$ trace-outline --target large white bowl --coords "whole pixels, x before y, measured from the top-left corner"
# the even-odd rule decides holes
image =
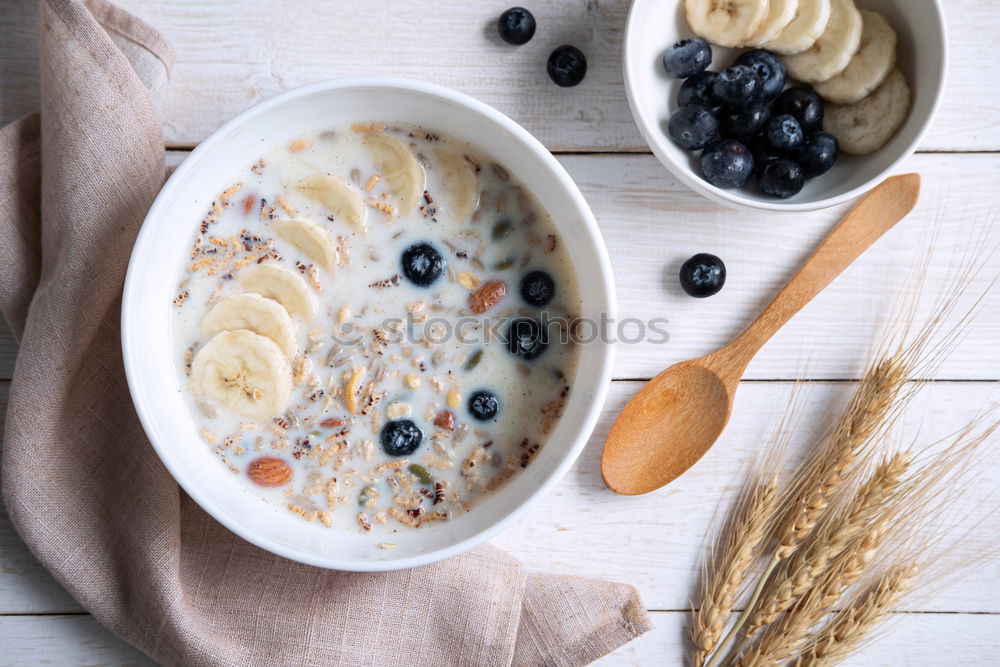
[[[887,17],[899,37],[898,66],[908,79],[913,92],[913,103],[908,119],[889,144],[872,155],[863,157],[842,157],[830,172],[808,182],[802,192],[786,201],[760,194],[751,184],[743,189],[725,190],[711,185],[702,178],[696,154],[686,151],[673,144],[666,132],[666,122],[676,105],[676,98],[681,82],[667,75],[661,61],[662,54],[677,41],[693,35],[686,21],[683,0],[633,0],[626,28],[623,53],[624,80],[629,104],[638,127],[654,154],[679,180],[706,197],[719,203],[743,209],[791,212],[817,210],[850,200],[866,192],[890,175],[915,151],[932,122],[942,98],[947,68],[947,37],[943,11],[938,0],[856,0],[860,8],[878,11]],[[713,71],[723,69],[731,63],[738,51],[713,46]]]
[[[574,182],[544,146],[513,121],[480,101],[444,88],[420,82],[381,78],[360,78],[323,82],[291,90],[243,112],[199,145],[171,177],[147,214],[133,251],[124,289],[122,332],[125,367],[135,407],[150,440],[173,477],[198,504],[228,528],[250,542],[279,555],[316,566],[353,571],[376,571],[418,566],[457,554],[488,539],[510,524],[567,472],[585,445],[599,415],[610,383],[614,346],[601,340],[582,346],[577,378],[562,420],[530,466],[470,512],[446,522],[390,536],[397,548],[389,552],[373,548],[372,536],[302,521],[253,495],[242,480],[227,472],[201,440],[185,405],[171,339],[171,300],[194,232],[210,201],[266,150],[311,129],[364,120],[397,120],[436,128],[473,143],[527,183],[555,221],[578,272],[583,316],[599,321],[602,312],[614,318],[615,300],[613,276],[606,248],[593,215]]]

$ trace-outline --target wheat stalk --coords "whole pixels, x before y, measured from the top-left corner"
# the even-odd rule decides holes
[[[913,587],[921,567],[916,563],[896,567],[881,578],[868,590],[856,597],[855,601],[846,608],[832,617],[806,649],[794,662],[795,667],[824,667],[834,664],[851,652],[863,641],[873,627],[887,616]]]
[[[757,479],[740,503],[735,517],[726,530],[727,536],[710,575],[706,577],[700,608],[694,613],[692,628],[692,640],[695,647],[693,662],[696,667],[704,665],[708,656],[716,647],[721,637],[728,617],[736,601],[743,584],[750,576],[753,564],[763,549],[777,498],[777,474],[765,479]]]

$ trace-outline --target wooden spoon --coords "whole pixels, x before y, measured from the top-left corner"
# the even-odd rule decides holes
[[[672,481],[697,462],[715,442],[729,421],[735,392],[740,379],[751,359],[772,335],[876,241],[914,208],[920,192],[920,175],[909,174],[889,178],[863,198],[833,230],[765,310],[742,334],[726,347],[701,358],[676,364],[652,379],[625,407],[609,433],[602,456],[601,469],[605,484],[618,494],[635,495],[652,491]]]

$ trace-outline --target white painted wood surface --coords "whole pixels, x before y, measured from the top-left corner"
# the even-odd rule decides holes
[[[619,498],[602,487],[598,471],[599,447],[614,415],[644,380],[671,362],[705,353],[734,335],[768,299],[844,210],[789,217],[735,213],[710,204],[679,185],[645,150],[625,103],[618,59],[628,0],[540,0],[532,5],[541,27],[533,43],[514,50],[494,37],[492,23],[507,2],[386,3],[363,11],[348,3],[299,3],[292,0],[221,0],[209,4],[188,0],[122,0],[120,4],[163,30],[178,52],[164,128],[167,146],[192,146],[238,111],[283,89],[319,79],[350,74],[411,76],[448,85],[483,99],[521,122],[557,153],[580,185],[599,220],[616,268],[621,317],[668,319],[669,343],[621,345],[611,396],[590,446],[569,476],[518,525],[494,541],[538,569],[628,581],[637,586],[654,617],[654,630],[600,662],[604,665],[681,665],[694,569],[717,502],[731,494],[741,472],[780,415],[793,378],[853,379],[912,268],[933,240],[935,251],[926,275],[923,313],[953,274],[969,244],[1000,246],[1000,226],[993,225],[1000,210],[1000,91],[991,85],[1000,75],[992,45],[1000,38],[1000,15],[988,0],[948,0],[946,7],[952,40],[950,83],[942,112],[918,154],[905,167],[923,173],[926,191],[919,209],[785,328],[750,366],[728,433],[699,465],[669,488],[640,498]],[[44,571],[17,536],[5,514],[0,514],[0,665],[145,665],[149,660],[101,627]],[[913,605],[896,619],[892,632],[850,661],[851,665],[989,665],[1000,652],[1000,562],[994,559],[969,566],[966,577]],[[907,432],[929,439],[955,429],[1000,395],[1000,307],[988,303],[962,346],[943,364],[906,422]],[[36,107],[35,0],[7,0],[0,9],[0,124]],[[710,300],[694,301],[682,296],[674,278],[681,260],[698,251],[716,252],[727,261],[730,279],[725,291]],[[585,47],[591,67],[585,84],[574,90],[555,90],[544,77],[544,58],[552,47],[565,41]],[[813,382],[804,390],[805,412],[818,418],[850,388],[843,382]],[[17,347],[0,321],[0,420],[4,410]],[[983,292],[1000,269],[1000,254],[993,255],[969,290],[968,302]],[[1000,482],[1000,458],[983,466],[982,488],[995,490]],[[177,164],[187,154],[173,151],[167,160]]]

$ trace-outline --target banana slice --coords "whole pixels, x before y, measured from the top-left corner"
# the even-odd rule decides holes
[[[816,84],[814,88],[823,98],[832,103],[844,105],[857,103],[877,88],[895,67],[896,57],[897,35],[887,20],[876,12],[861,10],[864,24],[861,39],[861,46],[846,69],[839,75],[827,81]]]
[[[237,274],[237,282],[246,290],[274,300],[286,309],[289,314],[297,314],[309,319],[315,316],[317,308],[316,300],[306,282],[301,275],[285,267],[265,264],[261,265],[252,264],[240,270]]]
[[[446,191],[446,210],[455,220],[464,221],[469,219],[478,204],[479,198],[479,190],[477,180],[471,164],[460,155],[444,149],[436,149],[435,154]]]
[[[730,47],[743,45],[755,34],[768,13],[768,0],[686,0],[685,4],[687,20],[695,34],[716,45]]]
[[[798,12],[799,0],[769,0],[767,14],[761,24],[746,45],[759,47],[776,38],[784,29],[788,27],[795,18]]]
[[[785,57],[784,61],[790,77],[806,83],[811,83],[827,81],[843,72],[848,66],[860,47],[863,27],[863,18],[852,0],[831,0],[830,22],[826,30],[811,48],[801,53]]]
[[[826,30],[831,17],[831,0],[799,0],[796,17],[792,21],[777,37],[764,44],[763,48],[784,55],[793,55],[810,49]]]
[[[307,196],[319,202],[332,211],[335,221],[342,220],[355,228],[361,233],[366,233],[367,208],[359,192],[347,183],[331,176],[323,174],[316,174],[306,179],[297,186],[298,190]]]
[[[292,357],[296,351],[295,326],[290,316],[283,306],[276,301],[254,293],[246,293],[223,298],[205,315],[200,324],[201,332],[205,335],[214,335],[220,332],[236,330],[249,330],[273,340],[287,357]]]
[[[393,136],[383,133],[374,133],[364,136],[363,143],[369,148],[384,179],[397,200],[399,216],[404,216],[409,214],[417,204],[424,190],[425,184],[425,174],[415,156],[406,144]]]
[[[870,154],[886,145],[906,120],[911,105],[911,91],[905,77],[898,69],[894,69],[880,86],[867,97],[850,106],[828,105],[825,112],[824,129],[838,137],[841,150],[845,154],[861,156]]]
[[[269,338],[247,330],[221,332],[209,340],[194,356],[191,366],[191,389],[194,394],[217,402],[240,416],[264,420],[279,414],[287,403],[291,392],[291,372],[289,363],[279,347]]]
[[[276,219],[270,222],[270,226],[274,231],[276,235],[292,244],[321,267],[329,271],[333,271],[335,263],[336,251],[335,245],[329,232],[311,220],[291,218],[293,219]]]

